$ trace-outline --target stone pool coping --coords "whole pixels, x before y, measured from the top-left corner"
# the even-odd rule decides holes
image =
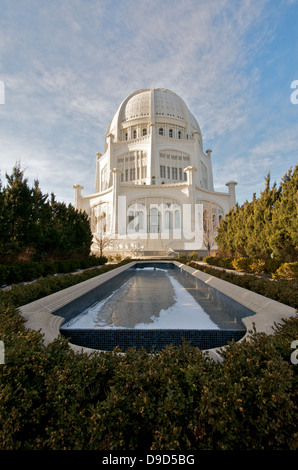
[[[242,305],[256,313],[254,315],[242,319],[247,331],[243,338],[240,341],[247,339],[250,333],[254,328],[258,332],[263,332],[267,334],[273,334],[275,330],[275,325],[282,323],[282,319],[287,319],[297,315],[296,309],[213,276],[179,262],[172,260],[167,261],[163,260],[154,260],[155,263],[172,263],[222,293],[233,299]],[[131,262],[95,277],[20,307],[20,312],[26,321],[25,326],[29,329],[40,331],[44,338],[44,342],[46,345],[50,343],[60,336],[60,327],[65,320],[64,318],[53,313],[62,307],[73,301],[109,280],[124,271],[138,264],[150,264],[154,261],[144,260]],[[70,343],[69,346],[76,352],[94,353],[98,350],[80,346]],[[205,350],[212,359],[216,360],[222,360],[218,350],[223,348]]]

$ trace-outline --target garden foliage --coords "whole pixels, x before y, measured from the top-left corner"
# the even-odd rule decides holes
[[[107,258],[103,256],[103,257],[90,256],[82,259],[79,258],[65,259],[58,261],[36,261],[26,262],[10,265],[0,265],[0,286],[6,284],[13,284],[23,282],[27,282],[46,276],[61,273],[69,273],[76,270],[85,269],[104,264],[107,262]]]
[[[188,265],[211,275],[217,277],[234,284],[257,293],[264,296],[280,302],[292,307],[298,309],[298,284],[297,280],[285,279],[281,278],[274,282],[272,279],[258,277],[250,274],[239,275],[235,273],[216,269],[215,267],[211,267],[198,264],[194,262],[187,262]]]
[[[257,199],[255,193],[251,202],[246,201],[242,206],[236,204],[229,212],[221,222],[217,234],[216,241],[220,252],[231,257],[257,258],[266,260],[273,257],[284,261],[291,262],[297,261],[298,257],[298,164],[294,170],[290,169],[283,178],[279,187],[274,184],[270,189],[270,174],[266,179],[266,186]]]
[[[186,344],[179,347],[169,346],[157,353],[149,354],[143,350],[130,349],[124,356],[116,351],[104,353],[97,352],[91,355],[75,353],[69,348],[66,340],[61,338],[45,347],[40,332],[27,330],[15,307],[2,305],[0,312],[0,335],[5,344],[5,363],[0,370],[0,450],[30,449],[57,450],[180,450],[297,450],[298,434],[297,366],[291,362],[291,343],[298,334],[298,319],[291,319],[278,326],[274,335],[268,336],[251,332],[250,342],[233,343],[222,352],[224,363],[215,363],[199,350]]]
[[[89,256],[92,239],[92,235],[87,214],[76,210],[71,204],[67,205],[57,201],[52,193],[50,201],[47,195],[42,194],[36,179],[32,188],[24,177],[24,173],[17,164],[10,175],[6,174],[7,186],[3,187],[0,182],[0,262],[4,264],[14,264],[24,261],[33,261],[76,258]]]

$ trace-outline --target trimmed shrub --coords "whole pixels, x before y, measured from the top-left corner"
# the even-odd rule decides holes
[[[250,265],[252,261],[251,258],[248,258],[245,257],[241,258],[237,258],[233,259],[232,264],[234,268],[235,269],[239,271],[244,271],[249,272],[250,270]]]
[[[298,280],[298,262],[295,262],[291,263],[284,263],[278,268],[276,272],[273,276],[275,278],[279,278],[293,280]]]
[[[266,270],[266,264],[265,260],[259,259],[253,259],[250,264],[249,267],[249,271],[256,274],[260,274],[265,272]]]
[[[230,269],[234,269],[232,264],[233,258],[223,257],[216,257],[208,256],[203,258],[203,261],[213,266],[224,267],[222,268]]]
[[[195,250],[194,252],[190,253],[190,255],[189,255],[191,260],[195,261],[198,260],[198,254]]]
[[[228,272],[214,268],[200,265],[194,262],[187,263],[192,267],[242,287],[290,306],[294,308],[298,308],[298,284],[296,281],[292,281],[285,279],[280,279],[276,280],[259,278],[251,274],[244,274],[240,276],[236,273]]]
[[[20,263],[15,265],[0,265],[0,285],[7,284],[12,284],[32,281],[42,276],[47,276],[59,273],[70,273],[75,271],[78,269],[85,269],[103,265],[108,262],[105,256],[100,257],[90,256],[88,258],[80,259],[70,259],[55,261],[33,262]]]
[[[177,258],[177,262],[178,261],[182,263],[186,263],[188,260],[188,256],[183,254],[179,254]]]
[[[275,258],[269,258],[271,259],[267,259],[265,263],[265,269],[267,273],[275,273],[279,267],[283,264],[283,261],[279,259]]]

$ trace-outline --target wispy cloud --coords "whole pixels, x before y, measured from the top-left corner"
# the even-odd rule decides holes
[[[47,187],[51,184],[54,192],[70,197],[73,183],[81,182],[89,193],[93,190],[94,178],[95,152],[103,151],[105,132],[121,101],[130,93],[138,89],[152,86],[170,88],[182,97],[202,128],[204,142],[226,142],[219,153],[221,161],[215,160],[214,174],[219,169],[218,185],[222,187],[225,173],[230,174],[231,155],[235,155],[232,167],[236,177],[248,182],[248,174],[256,175],[256,166],[261,171],[269,165],[271,157],[266,152],[271,147],[276,164],[279,168],[278,138],[271,140],[267,133],[255,143],[247,139],[255,137],[254,118],[261,105],[258,99],[263,86],[261,82],[265,56],[269,68],[271,56],[268,51],[276,33],[275,26],[270,20],[276,0],[186,0],[182,2],[175,0],[124,0],[120,2],[116,0],[59,2],[55,0],[47,3],[3,0],[2,31],[0,35],[0,53],[3,60],[0,75],[6,86],[6,104],[0,108],[0,167],[13,166],[18,155],[33,175],[35,168],[42,183]],[[246,162],[240,140],[243,130],[247,140],[250,163]],[[286,135],[288,152],[297,144],[295,137],[290,132]],[[280,138],[284,143],[284,135],[281,129]]]

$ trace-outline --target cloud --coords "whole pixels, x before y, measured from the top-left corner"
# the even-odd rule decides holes
[[[41,3],[33,0],[29,3],[18,0],[11,2],[4,0],[4,13],[0,21],[3,27],[0,36],[0,52],[3,58],[0,78],[6,84],[6,104],[0,108],[1,129],[0,160],[1,167],[14,164],[16,156],[20,156],[32,175],[37,174],[47,187],[51,184],[53,191],[72,199],[72,183],[82,183],[88,193],[92,191],[96,151],[103,152],[106,129],[123,99],[135,90],[152,86],[169,88],[181,96],[200,124],[204,142],[225,142],[225,154],[219,151],[222,161],[215,161],[214,174],[220,169],[220,178],[229,173],[230,154],[236,153],[233,171],[245,184],[250,170],[255,177],[257,166],[263,177],[263,170],[271,160],[265,149],[273,142],[266,136],[253,144],[249,143],[249,151],[245,154],[238,135],[245,129],[245,136],[255,137],[253,116],[256,109],[260,110],[260,104],[256,102],[261,84],[264,51],[274,36],[275,31],[269,20],[273,3],[269,0],[220,0],[162,0],[84,1]],[[296,145],[295,136],[288,134],[289,148]],[[277,165],[279,156],[275,146],[275,157]]]

